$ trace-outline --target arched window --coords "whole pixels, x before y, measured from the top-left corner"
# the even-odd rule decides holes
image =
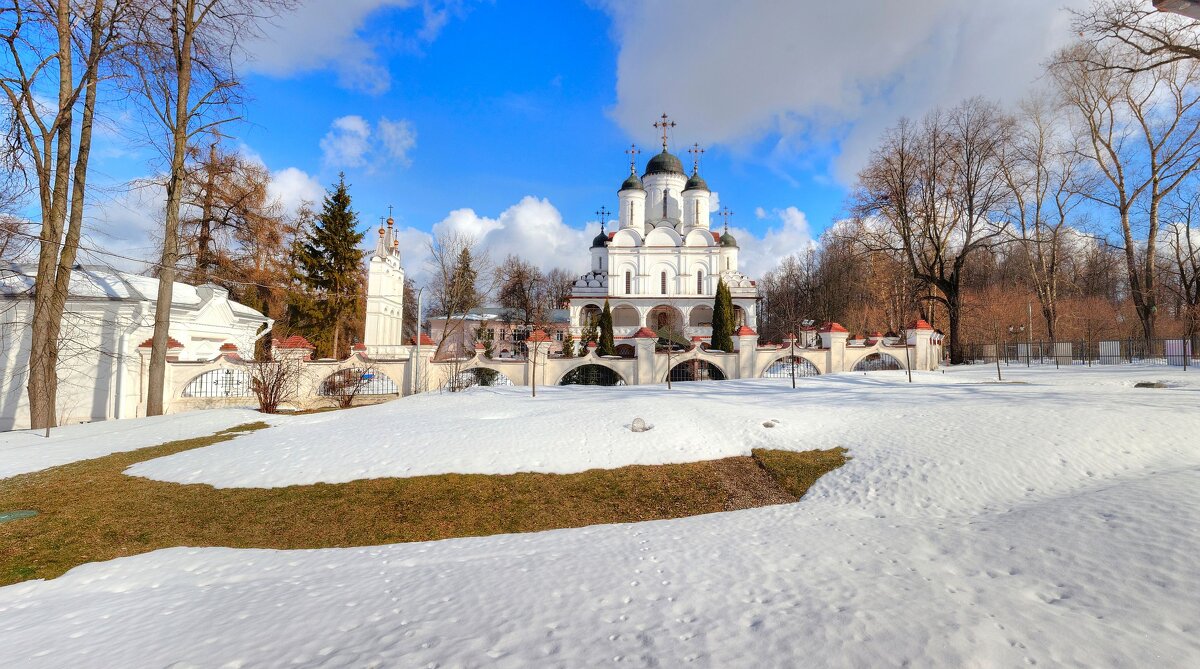
[[[703,270],[698,270],[697,275],[697,294],[702,295],[704,292],[704,274]]]
[[[632,293],[631,286],[631,272],[626,270],[625,275],[625,293],[628,294]]]
[[[728,258],[726,258],[726,268],[727,270],[730,269],[730,259]]]
[[[666,295],[667,293],[667,274],[665,271],[661,273],[661,294]]]

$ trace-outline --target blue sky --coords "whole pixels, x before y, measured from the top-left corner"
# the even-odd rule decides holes
[[[478,235],[495,257],[515,251],[543,265],[583,269],[599,206],[615,209],[616,189],[628,170],[624,150],[635,141],[643,151],[639,168],[659,148],[652,122],[664,111],[677,121],[670,146],[680,157],[694,141],[705,147],[701,171],[723,205],[735,210],[734,227],[742,243],[745,269],[756,275],[811,242],[843,211],[848,188],[878,133],[904,115],[915,116],[974,94],[1014,102],[1034,84],[1041,61],[1070,37],[1067,14],[1043,0],[1013,0],[1000,7],[940,0],[919,3],[725,2],[694,0],[560,2],[392,0],[310,0],[252,45],[248,68],[246,122],[228,129],[245,151],[261,160],[276,176],[278,194],[288,205],[314,198],[344,170],[364,226],[374,225],[393,204],[410,273],[419,276],[430,231],[452,228]],[[135,255],[152,253],[153,206],[119,189],[97,208],[91,236]],[[153,172],[152,155],[117,134],[98,156],[97,167],[113,184]]]

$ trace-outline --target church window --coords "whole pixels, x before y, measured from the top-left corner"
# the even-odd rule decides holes
[[[730,269],[730,259],[728,258],[726,258],[726,268],[727,270]]]
[[[661,273],[661,294],[666,295],[667,293],[667,274],[665,271]]]
[[[704,274],[702,269],[697,272],[697,294],[704,294]]]
[[[625,273],[625,293],[628,294],[632,293],[631,286],[631,272],[627,271]]]

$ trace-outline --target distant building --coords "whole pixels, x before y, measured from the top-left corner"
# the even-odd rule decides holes
[[[710,339],[714,299],[719,279],[724,281],[731,291],[738,326],[756,327],[756,283],[738,270],[738,244],[726,226],[722,235],[710,229],[710,191],[695,162],[689,177],[679,158],[667,151],[667,140],[664,132],[662,152],[649,159],[642,177],[637,177],[635,160],[630,162],[630,173],[618,190],[617,229],[613,232],[600,231],[591,244],[591,270],[575,282],[569,304],[571,323],[576,333],[598,316],[606,300],[610,302],[617,345],[631,347],[634,336],[643,327],[659,332],[666,328],[691,340]]]
[[[59,425],[144,415],[143,368],[147,366],[159,280],[96,266],[76,266],[71,275],[60,340],[56,408]],[[252,358],[256,340],[270,329],[272,321],[256,310],[229,299],[227,290],[215,285],[194,286],[176,282],[173,288],[168,361],[208,361],[233,348]],[[0,431],[29,427],[27,383],[36,265],[18,265],[0,269]]]
[[[561,353],[563,339],[571,326],[568,309],[555,309],[550,312],[545,322],[540,322],[533,326],[526,326],[519,314],[501,307],[483,307],[470,310],[466,315],[432,317],[428,319],[431,340],[439,344],[438,358],[468,357],[474,354],[475,342],[481,341],[480,332],[493,342],[493,356],[498,358],[523,357],[525,349],[524,343],[532,329],[542,329],[550,337],[552,354]]]
[[[1200,0],[1153,0],[1154,7],[1160,11],[1175,13],[1195,19],[1200,19]]]

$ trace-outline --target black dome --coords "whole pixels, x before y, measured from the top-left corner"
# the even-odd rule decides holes
[[[606,233],[600,232],[593,240],[591,246],[593,248],[600,247],[604,247],[608,241],[608,237]]]
[[[727,232],[726,232],[720,236],[720,245],[723,247],[737,247],[737,243],[735,238]]]
[[[673,173],[684,174],[683,166],[679,158],[664,150],[652,158],[647,165],[646,174],[665,173]]]
[[[702,190],[709,191],[708,187],[704,179],[699,176],[698,172],[694,172],[685,185],[684,191],[693,190]]]
[[[630,190],[644,190],[644,187],[640,179],[634,174],[630,174],[628,178],[623,183],[620,189],[621,191]]]

